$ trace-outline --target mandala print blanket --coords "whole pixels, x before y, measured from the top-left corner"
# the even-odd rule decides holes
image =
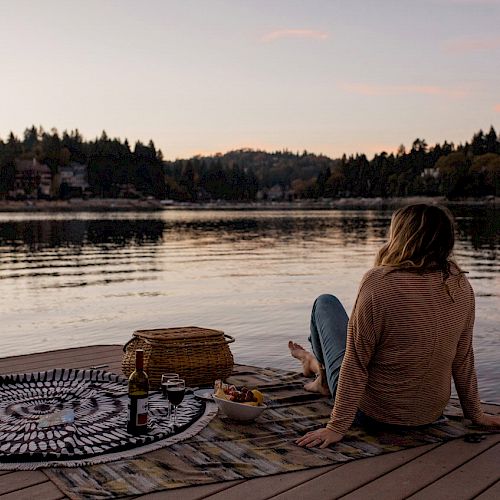
[[[131,456],[127,451],[153,444],[180,434],[191,426],[207,413],[206,403],[188,394],[178,410],[176,429],[167,418],[166,402],[159,393],[150,394],[150,422],[148,435],[134,436],[127,433],[128,400],[126,379],[113,374],[98,370],[57,369],[50,371],[29,374],[0,376],[0,469],[8,468],[8,464],[27,462],[31,463],[57,461],[87,461],[82,463],[91,463],[90,458],[121,452],[122,456]]]

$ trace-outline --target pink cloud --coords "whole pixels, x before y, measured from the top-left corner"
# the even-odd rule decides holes
[[[493,109],[494,109],[495,112],[500,113],[500,104],[496,104]]]
[[[308,39],[325,40],[330,36],[325,32],[313,30],[301,29],[285,29],[283,30],[279,30],[273,31],[262,36],[261,39],[262,42],[269,42],[280,39],[287,38],[304,38]]]
[[[444,43],[444,50],[447,52],[463,53],[481,51],[488,51],[500,48],[500,36],[491,36],[489,37],[468,37],[449,40]]]
[[[377,96],[411,95],[411,94],[430,95],[436,95],[450,97],[464,97],[467,93],[465,90],[457,88],[450,88],[432,85],[379,85],[359,83],[344,83],[339,86],[347,92],[364,95]]]

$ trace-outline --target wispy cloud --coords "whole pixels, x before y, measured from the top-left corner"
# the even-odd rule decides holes
[[[262,42],[271,42],[280,39],[300,38],[305,39],[325,40],[329,37],[328,33],[321,31],[305,29],[285,29],[283,30],[276,30],[268,33],[262,36],[261,39]]]
[[[500,36],[491,36],[487,37],[466,37],[449,40],[445,42],[443,47],[446,52],[467,53],[467,52],[486,51],[494,50],[500,48]]]
[[[493,108],[495,112],[500,113],[500,103],[498,104],[496,104]]]
[[[453,88],[431,85],[379,85],[360,83],[343,83],[339,86],[347,92],[370,96],[386,96],[409,95],[416,95],[414,94],[437,96],[456,97],[463,97],[467,94],[466,90],[458,88]]]

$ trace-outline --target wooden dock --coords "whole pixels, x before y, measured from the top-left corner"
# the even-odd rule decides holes
[[[206,498],[211,500],[246,499],[251,500],[350,499],[382,499],[386,500],[409,498],[416,500],[424,499],[455,500],[465,499],[500,500],[500,434],[489,436],[481,443],[467,443],[460,439],[441,444],[433,444],[336,465],[265,477],[239,481],[231,481],[159,492],[128,498],[178,500],[192,500]],[[0,359],[0,374],[48,370],[55,367],[84,368],[107,364],[106,370],[121,373],[121,346],[109,345],[68,349]],[[0,500],[18,500],[38,498],[44,500],[55,500],[67,498],[43,472],[39,471],[0,471]],[[500,414],[500,405],[484,405],[486,412]]]

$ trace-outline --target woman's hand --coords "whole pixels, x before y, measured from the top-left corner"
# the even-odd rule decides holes
[[[500,415],[489,415],[483,414],[481,418],[481,419],[474,421],[474,424],[480,425],[482,426],[500,428]]]
[[[340,441],[343,437],[343,435],[331,430],[327,428],[324,428],[313,431],[311,431],[295,441],[299,446],[310,448],[318,446],[321,448],[325,448],[332,444]]]

